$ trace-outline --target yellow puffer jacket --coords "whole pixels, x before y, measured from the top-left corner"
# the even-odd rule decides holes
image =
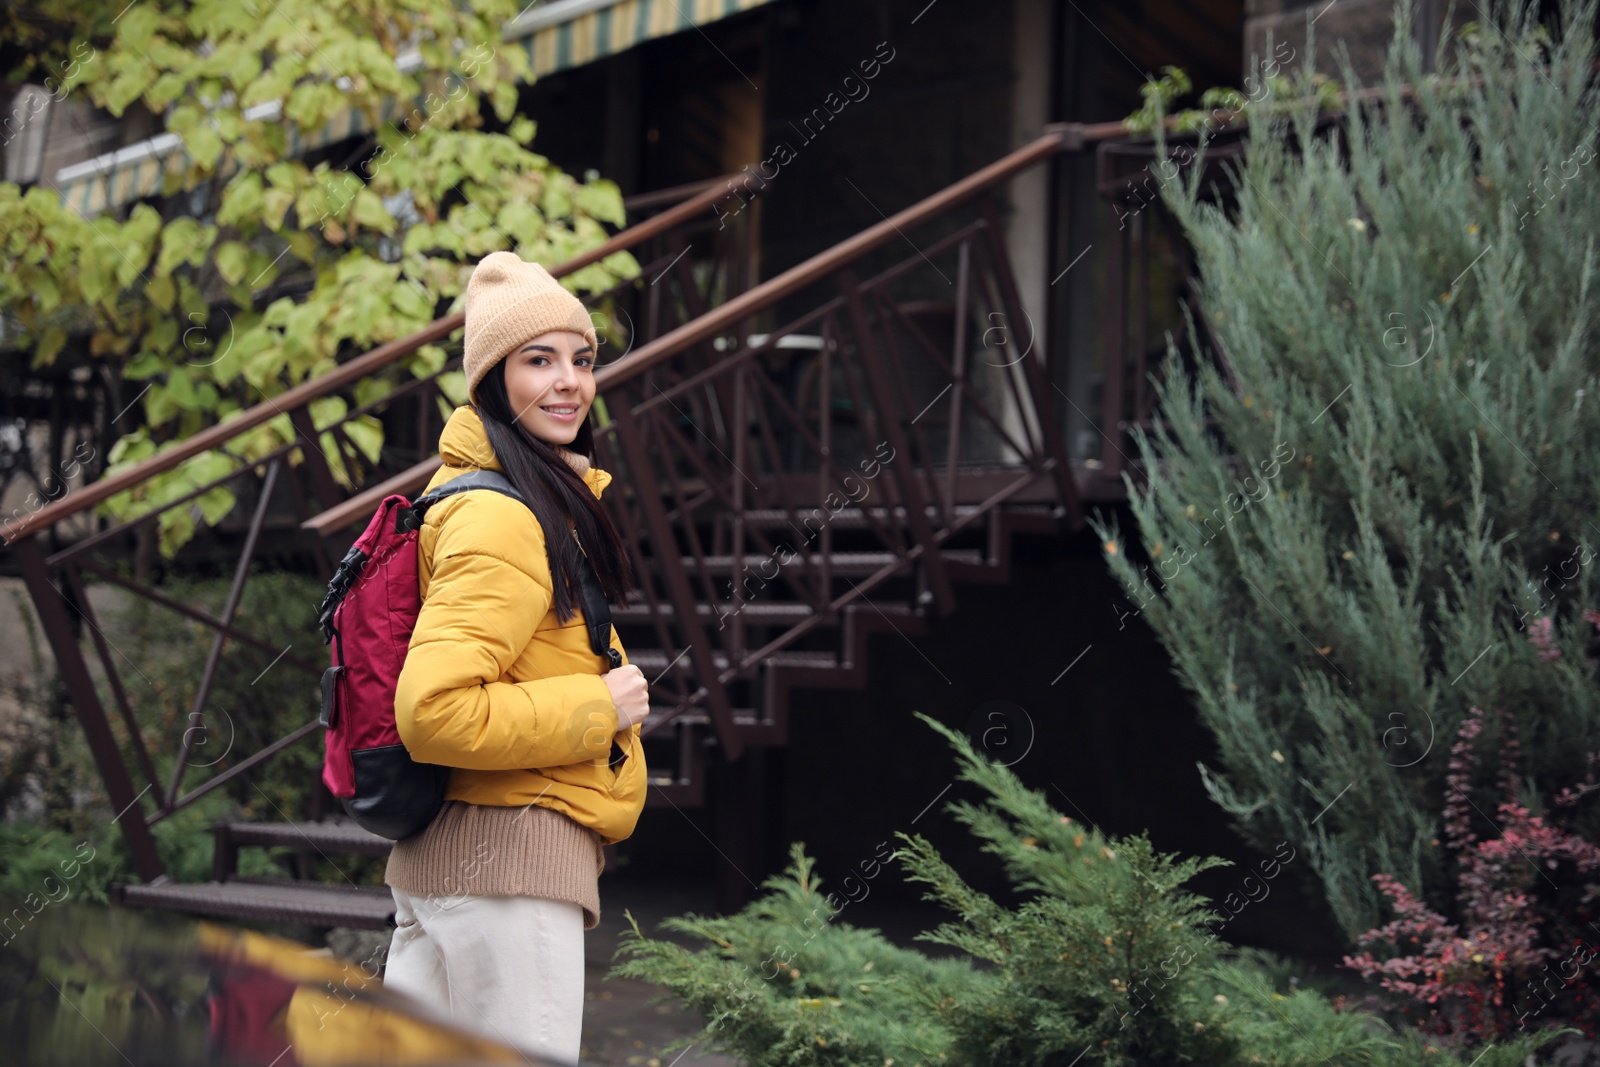
[[[488,806],[544,805],[596,831],[607,845],[631,836],[643,806],[648,778],[637,724],[619,734],[617,711],[602,676],[607,661],[591,649],[581,609],[563,626],[553,609],[553,584],[542,526],[524,504],[497,492],[479,491],[450,496],[430,509],[419,532],[418,566],[423,602],[397,686],[395,708],[399,735],[414,759],[453,768],[447,798]],[[430,490],[474,468],[500,469],[476,411],[465,405],[452,414],[439,440],[443,465],[427,486]],[[611,479],[609,472],[591,467],[582,476],[597,498]],[[608,765],[613,738],[627,755],[615,772]],[[611,644],[628,661],[613,626]]]

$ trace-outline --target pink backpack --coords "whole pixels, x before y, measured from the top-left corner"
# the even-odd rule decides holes
[[[460,475],[413,502],[398,494],[386,497],[365,530],[341,561],[319,609],[319,624],[332,650],[332,665],[322,675],[320,723],[327,729],[323,782],[358,824],[377,835],[396,841],[425,829],[443,805],[450,768],[413,761],[398,734],[394,705],[397,683],[421,606],[417,553],[418,532],[429,507],[447,497],[470,490],[490,490],[523,500],[509,480],[500,472],[480,470]],[[597,609],[604,616],[609,637],[609,609],[602,594]],[[586,619],[594,622],[585,596]]]

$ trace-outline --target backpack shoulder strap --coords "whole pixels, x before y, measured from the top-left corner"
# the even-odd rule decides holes
[[[580,557],[579,566],[579,591],[592,649],[596,654],[606,657],[611,668],[622,666],[621,656],[610,644],[611,620],[610,607],[603,588],[579,540]]]
[[[458,476],[413,501],[409,507],[399,509],[396,521],[396,532],[404,533],[420,528],[426,513],[432,506],[449,497],[473,490],[490,490],[509,496],[526,505],[526,501],[506,476],[500,472],[484,469],[478,469]]]

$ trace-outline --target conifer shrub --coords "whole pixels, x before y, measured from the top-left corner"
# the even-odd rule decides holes
[[[763,883],[768,893],[733,916],[707,917],[691,914],[664,920],[661,929],[700,938],[707,946],[695,951],[644,935],[631,915],[617,954],[625,959],[609,975],[641,978],[664,987],[708,1021],[697,1041],[756,1064],[826,1065],[951,1063],[952,1034],[920,1005],[913,990],[936,988],[961,998],[983,995],[988,985],[968,960],[935,959],[893,945],[876,932],[833,921],[841,898],[822,893],[812,860],[795,844],[789,869]]]
[[[1194,248],[1214,359],[1185,365],[1169,345],[1154,426],[1136,434],[1139,481],[1129,485],[1141,553],[1132,552],[1113,521],[1098,524],[1108,564],[1164,645],[1218,747],[1215,765],[1199,768],[1210,793],[1257,848],[1290,840],[1351,941],[1386,920],[1389,903],[1373,875],[1385,873],[1449,921],[1459,921],[1454,863],[1442,825],[1449,742],[1473,708],[1508,709],[1522,748],[1524,802],[1539,816],[1554,791],[1586,774],[1585,754],[1600,749],[1600,687],[1589,651],[1600,590],[1592,564],[1600,541],[1600,468],[1590,455],[1600,430],[1594,375],[1600,364],[1600,261],[1593,236],[1600,230],[1593,0],[1561,0],[1542,23],[1537,2],[1479,3],[1483,21],[1442,42],[1431,74],[1413,42],[1409,5],[1399,6],[1384,81],[1335,118],[1319,114],[1314,97],[1252,112],[1244,151],[1212,187],[1196,165],[1162,186],[1162,199]],[[1600,840],[1600,808],[1573,810],[1572,832]],[[1493,834],[1494,810],[1471,814],[1477,834]],[[1364,89],[1347,63],[1340,81],[1357,94]],[[1189,351],[1202,350],[1199,322],[1190,322]]]
[[[754,1067],[932,1067],[943,1064],[994,1067],[1085,1067],[1182,1064],[1287,1067],[1346,1064],[1514,1067],[1541,1039],[1515,1040],[1473,1053],[1441,1050],[1414,1032],[1396,1032],[1367,1012],[1341,1011],[1318,991],[1295,988],[1282,980],[1291,967],[1258,953],[1237,952],[1215,935],[1226,915],[1183,886],[1197,874],[1225,861],[1160,854],[1143,835],[1107,837],[1052,808],[1043,793],[1026,788],[1010,769],[979,754],[965,737],[919,714],[951,742],[959,764],[958,779],[981,789],[982,803],[958,802],[946,806],[999,860],[1021,903],[1011,907],[973,889],[923,837],[902,834],[893,861],[954,917],[918,938],[957,953],[935,958],[833,917],[843,911],[798,843],[788,870],[764,883],[768,893],[732,916],[675,916],[660,927],[702,943],[696,949],[646,935],[631,917],[609,977],[632,977],[655,983],[706,1019],[705,1030],[682,1043],[714,1048]]]

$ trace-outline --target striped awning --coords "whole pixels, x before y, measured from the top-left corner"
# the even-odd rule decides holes
[[[774,0],[556,0],[528,9],[505,26],[504,39],[526,48],[535,78],[615,54],[645,41],[681,32],[766,4]],[[186,172],[190,163],[180,136],[164,134],[59,170],[52,181],[64,203],[89,216],[141,198],[162,194]],[[353,109],[336,116],[314,134],[304,137],[291,130],[290,153],[295,155],[371,131],[364,114]],[[281,115],[281,104],[272,101],[247,110],[244,117],[253,121],[271,120]],[[379,115],[385,123],[410,110],[397,100],[387,102]],[[421,64],[418,55],[402,55],[397,62],[402,70],[413,70]]]
[[[772,0],[563,0],[527,10],[507,27],[506,40],[521,39],[530,56],[535,77],[587,63],[627,49],[644,41],[673,34],[763,5]]]

